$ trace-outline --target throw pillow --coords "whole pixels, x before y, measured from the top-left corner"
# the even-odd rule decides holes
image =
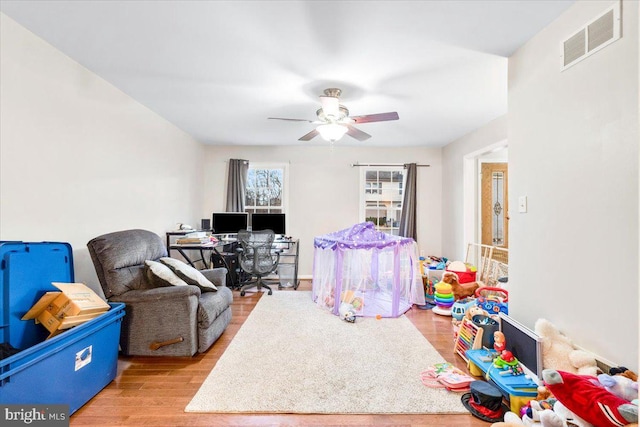
[[[150,282],[159,286],[188,286],[188,284],[179,277],[167,266],[159,262],[150,260],[145,260],[145,268],[147,276]]]
[[[177,259],[168,257],[159,258],[159,261],[169,268],[180,278],[188,284],[198,286],[203,291],[217,291],[217,287],[202,274],[201,272],[187,264]]]

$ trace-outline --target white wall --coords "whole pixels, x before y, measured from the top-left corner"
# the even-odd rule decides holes
[[[559,71],[561,42],[610,6],[613,1],[579,1],[513,55],[509,61],[509,124],[508,128],[510,204],[515,207],[518,196],[528,196],[528,213],[512,213],[510,224],[510,310],[524,323],[531,327],[538,317],[546,317],[581,346],[636,371],[638,367],[638,111],[638,1],[623,1],[623,38],[563,72]]]
[[[312,275],[314,237],[347,227],[359,221],[359,191],[360,169],[349,165],[356,163],[406,163],[431,164],[428,168],[418,168],[418,243],[424,254],[439,254],[441,250],[441,201],[442,185],[441,178],[440,149],[413,148],[393,148],[343,147],[337,142],[332,150],[329,146],[307,146],[303,145],[292,147],[214,146],[206,148],[206,164],[203,218],[210,217],[212,212],[225,210],[228,158],[239,158],[255,162],[289,162],[289,186],[290,194],[287,215],[287,234],[300,239],[300,255],[299,270],[301,275]]]
[[[484,152],[497,145],[506,144],[507,132],[507,116],[505,115],[494,120],[483,127],[445,146],[442,151],[443,176],[442,228],[443,232],[442,255],[450,259],[464,260],[466,251],[466,245],[472,241],[472,237],[465,234],[465,217],[464,213],[465,201],[465,187],[468,191],[469,185],[464,180],[465,157]],[[476,163],[473,159],[469,159],[471,163],[474,173]],[[474,221],[475,216],[471,214],[471,221]],[[473,175],[466,178],[473,180]],[[473,227],[473,223],[466,227]]]
[[[196,221],[202,208],[202,146],[180,130],[75,62],[4,15],[0,13],[0,89],[1,93],[0,114],[0,240],[47,241],[70,242],[74,250],[76,280],[98,287],[97,278],[86,248],[88,240],[103,233],[130,228],[144,228],[161,234],[175,227],[175,223]]]

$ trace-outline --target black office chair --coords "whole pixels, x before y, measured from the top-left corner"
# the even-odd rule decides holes
[[[279,261],[280,253],[273,250],[273,244],[275,236],[274,231],[270,230],[250,231],[244,230],[240,230],[237,235],[237,239],[240,246],[239,251],[239,264],[242,270],[252,276],[256,276],[256,280],[243,283],[241,289],[241,296],[245,296],[245,289],[253,287],[257,287],[258,292],[263,287],[267,289],[270,296],[273,293],[270,287],[263,283],[262,277],[267,275],[276,270]]]

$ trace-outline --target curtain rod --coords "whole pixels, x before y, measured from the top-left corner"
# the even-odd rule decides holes
[[[407,164],[381,164],[377,163],[371,164],[364,164],[356,163],[349,166],[354,167],[391,167],[404,166]],[[416,164],[416,167],[430,167],[429,163],[425,165],[420,164]]]

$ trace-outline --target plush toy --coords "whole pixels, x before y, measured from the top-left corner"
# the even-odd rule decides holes
[[[442,282],[450,284],[454,295],[454,300],[459,300],[468,297],[473,297],[477,288],[483,286],[482,282],[477,282],[465,283],[463,284],[459,283],[459,278],[457,274],[452,272],[445,272],[442,276]]]
[[[521,408],[522,420],[525,426],[542,426],[541,421],[541,415],[546,411],[551,411],[555,404],[556,404],[556,400],[551,398],[547,400],[531,400],[525,407]]]
[[[545,410],[540,413],[540,422],[543,427],[593,427],[593,425],[585,421],[573,413],[560,402],[556,402],[552,410]]]
[[[636,373],[630,370],[629,371],[626,367],[620,366],[622,367],[618,367],[610,368],[609,374],[613,376],[614,375],[621,375],[626,377],[634,381],[638,381],[638,377]]]
[[[504,414],[504,421],[502,422],[493,423],[490,427],[520,427],[525,425],[518,415],[509,411]]]
[[[611,393],[601,386],[594,377],[573,374],[573,373],[549,369],[544,369],[542,375],[544,384],[562,404],[580,418],[598,427],[618,427],[638,421],[638,407]]]
[[[597,376],[599,383],[604,386],[606,390],[623,399],[628,401],[632,401],[638,398],[638,382],[632,380],[625,376],[619,375],[612,376],[605,374],[601,374]]]
[[[559,332],[558,330],[552,323],[545,319],[538,319],[534,327],[536,334],[542,338],[542,348],[543,368],[548,369],[554,369],[582,375],[590,375],[595,376],[599,373],[595,359],[590,353],[582,350],[575,349],[569,338]]]
[[[351,304],[345,303],[344,302],[340,304],[339,309],[339,314],[341,319],[346,321],[350,323],[354,323],[355,321],[355,310]]]

